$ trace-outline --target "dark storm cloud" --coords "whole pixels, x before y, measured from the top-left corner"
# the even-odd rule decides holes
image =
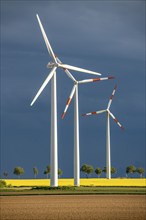
[[[49,1],[2,1],[1,6],[1,45],[2,63],[1,68],[2,90],[1,94],[2,104],[3,151],[4,156],[2,161],[3,169],[10,168],[14,163],[7,154],[12,144],[15,151],[23,151],[24,157],[29,157],[30,163],[26,164],[25,159],[23,159],[23,166],[30,167],[38,163],[42,170],[49,163],[50,105],[50,83],[46,88],[36,104],[33,108],[29,107],[30,102],[49,72],[46,68],[46,64],[50,59],[36,19],[36,12],[40,17],[52,46],[55,53],[66,63],[98,71],[105,75],[112,74],[116,76],[116,81],[104,82],[93,84],[81,85],[79,89],[79,94],[80,114],[101,109],[106,107],[115,83],[117,82],[118,86],[111,109],[114,114],[127,129],[127,133],[121,134],[119,129],[111,120],[113,150],[112,157],[113,164],[118,167],[125,166],[136,161],[142,166],[145,160],[144,153],[145,144],[144,137],[145,97],[144,93],[145,87],[145,67],[144,63],[145,55],[145,2],[140,1]],[[73,84],[60,69],[58,72],[58,105],[59,161],[60,165],[64,170],[65,176],[70,176],[69,172],[70,168],[66,168],[66,162],[72,169],[73,141],[73,102],[64,121],[59,119]],[[84,162],[94,163],[93,166],[104,166],[105,142],[105,116],[100,117],[80,118],[80,131],[81,163]],[[77,79],[90,78],[87,74],[73,73]],[[11,151],[12,159],[22,163]],[[118,145],[118,157],[116,157],[115,145]],[[97,149],[102,158],[96,158]],[[89,146],[92,146],[91,154],[89,158]],[[134,149],[133,156],[131,160],[131,149]],[[32,152],[38,149],[34,158]],[[42,153],[42,149],[46,150],[47,154]],[[140,145],[141,151],[136,147]],[[117,164],[119,159],[121,165]],[[40,156],[43,163],[40,162]],[[68,157],[70,161],[66,161]],[[30,171],[27,172],[31,175]]]
[[[18,43],[18,50],[20,45],[25,45],[30,50],[33,45],[35,49],[35,45],[40,38],[37,33],[39,28],[36,21],[35,14],[38,12],[48,33],[52,43],[59,53],[62,53],[67,56],[68,54],[82,58],[82,56],[87,56],[89,52],[91,57],[95,56],[110,55],[111,53],[115,56],[127,57],[132,58],[136,57],[142,58],[144,51],[143,45],[145,38],[143,30],[145,24],[143,19],[144,7],[142,9],[143,2],[129,2],[118,3],[112,2],[105,4],[94,2],[92,3],[79,1],[78,3],[70,2],[71,3],[63,2],[55,2],[55,3],[43,1],[42,3],[33,1],[26,3],[20,3],[13,1],[13,3],[7,3],[5,6],[5,12],[2,13],[8,18],[4,20],[5,38],[10,40],[14,45],[14,41]],[[37,34],[37,39],[33,37]],[[64,50],[64,48],[68,48],[68,50]],[[32,30],[34,34],[32,36]]]

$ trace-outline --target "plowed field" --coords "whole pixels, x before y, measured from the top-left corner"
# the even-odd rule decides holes
[[[51,195],[47,196],[0,196],[1,204],[1,220],[97,220],[95,219],[102,220],[142,220],[146,219],[146,197],[143,195]]]

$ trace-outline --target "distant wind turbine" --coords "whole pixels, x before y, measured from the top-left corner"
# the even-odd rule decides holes
[[[108,103],[107,108],[108,109],[92,112],[81,115],[83,116],[87,116],[91,115],[100,114],[106,112],[107,119],[106,126],[106,177],[109,179],[111,179],[111,161],[110,144],[110,115],[113,119],[121,129],[125,129],[123,127],[115,117],[110,111],[111,110],[109,110],[115,93],[117,86],[115,86],[111,96]]]
[[[74,185],[79,186],[80,184],[80,161],[79,144],[79,112],[78,95],[78,86],[79,84],[83,84],[93,82],[97,82],[99,81],[113,79],[114,77],[112,76],[108,76],[110,77],[97,78],[91,79],[87,79],[79,81],[77,81],[74,77],[73,82],[74,80],[74,85],[72,89],[69,97],[66,104],[64,111],[62,115],[62,119],[64,118],[70,104],[73,97],[74,95]]]
[[[53,61],[54,62],[49,62],[47,65],[48,68],[51,68],[51,71],[41,86],[34,98],[32,102],[31,101],[31,106],[33,105],[44,89],[51,79],[51,147],[50,160],[51,170],[50,174],[51,184],[52,187],[57,186],[58,186],[58,148],[57,129],[57,99],[56,80],[56,71],[58,67],[63,69],[69,77],[73,79],[68,70],[69,69],[75,71],[83,72],[85,73],[97,75],[102,75],[99,73],[88,70],[80,68],[65,64],[62,63],[59,59],[54,53],[52,49],[44,29],[42,24],[38,15],[36,15],[42,34],[47,48],[50,55]]]

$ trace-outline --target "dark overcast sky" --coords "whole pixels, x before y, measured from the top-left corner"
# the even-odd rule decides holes
[[[1,174],[5,170],[9,172],[9,177],[14,177],[12,169],[16,166],[22,166],[25,170],[24,178],[31,178],[33,175],[32,169],[35,165],[39,170],[38,178],[44,177],[43,172],[45,168],[50,162],[50,82],[33,107],[29,107],[31,102],[38,89],[50,71],[46,67],[47,63],[51,60],[44,43],[36,17],[36,13],[38,13],[42,22],[53,49],[60,59],[65,63],[96,71],[101,72],[103,77],[109,75],[114,75],[116,80],[105,81],[91,84],[80,85],[79,90],[79,114],[94,111],[106,108],[107,104],[115,83],[117,83],[117,90],[111,108],[112,113],[115,115],[125,128],[124,133],[111,118],[111,151],[112,165],[118,169],[117,176],[125,176],[125,166],[133,164],[137,167],[145,167],[145,1],[64,1],[6,1],[1,1]],[[64,120],[61,119],[61,115],[64,109],[67,99],[72,88],[73,84],[62,70],[58,70],[57,75],[58,105],[58,138],[59,166],[63,171],[63,177],[73,177],[73,101]],[[105,167],[105,132],[106,118],[104,114],[99,116],[95,115],[90,117],[80,117],[80,156],[81,164],[86,163],[91,164],[95,167]],[[76,79],[80,79],[91,78],[87,74],[76,72],[72,72]]]

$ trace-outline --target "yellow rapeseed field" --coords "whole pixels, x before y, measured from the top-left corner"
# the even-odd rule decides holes
[[[146,186],[146,179],[144,178],[136,178],[138,179],[132,178],[127,178],[129,179],[123,178],[115,178],[108,180],[110,179],[100,178],[92,178],[86,179],[82,178],[81,180],[80,178],[80,185],[83,186]],[[5,180],[8,185],[17,186],[50,186],[50,179],[18,179],[20,180],[12,179],[7,179]],[[59,186],[73,186],[74,184],[74,180],[72,179],[59,179]]]

